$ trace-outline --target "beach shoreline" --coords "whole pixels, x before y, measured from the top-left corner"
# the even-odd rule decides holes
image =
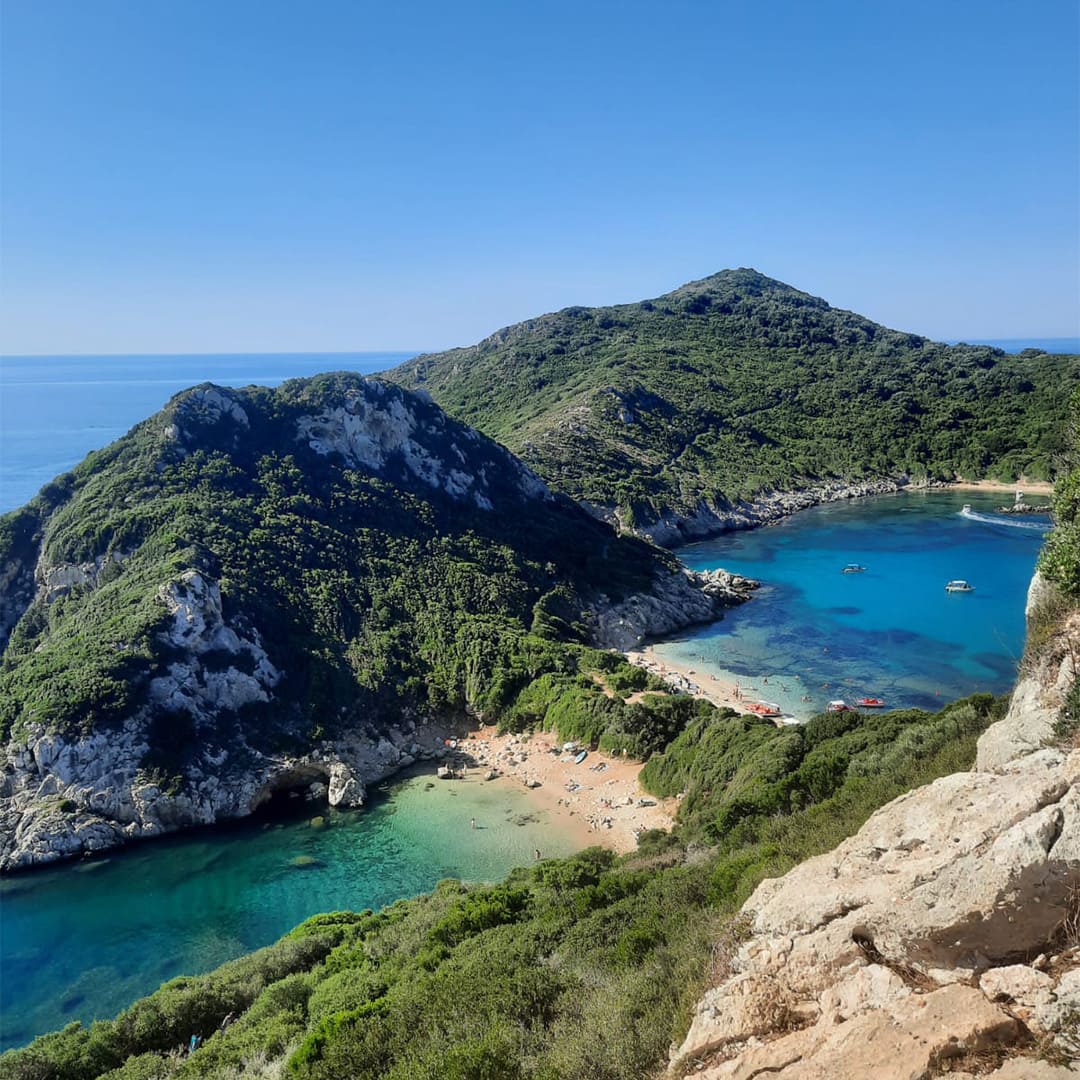
[[[599,845],[624,853],[635,850],[638,831],[655,828],[669,830],[674,826],[678,803],[677,799],[659,800],[643,789],[638,778],[644,763],[591,751],[583,763],[575,764],[569,754],[552,752],[560,748],[556,734],[547,731],[498,735],[493,727],[478,725],[457,741],[456,753],[467,762],[466,778],[496,785],[510,784],[525,791],[532,806],[548,813],[556,827],[573,835],[583,846]],[[692,661],[683,661],[658,653],[654,643],[625,651],[626,660],[665,680],[675,693],[703,698],[718,708],[746,715],[757,715],[748,705],[763,698],[784,700],[785,695],[768,685],[768,676],[724,677],[696,667]],[[1030,495],[1052,495],[1054,485],[1040,481],[1008,483],[984,480],[943,483],[925,487],[922,491],[947,490],[1010,494],[1019,489]],[[803,723],[817,708],[795,704],[786,705],[778,724]],[[499,774],[492,780],[483,779],[493,769]],[[603,771],[593,771],[597,763],[604,765]],[[642,798],[656,805],[639,805]]]
[[[727,682],[712,676],[705,676],[689,664],[666,657],[661,658],[652,645],[644,645],[626,653],[628,661],[674,684],[675,688],[681,692],[706,699],[719,708],[728,708],[741,713],[750,713],[743,692],[748,688],[740,682]]]
[[[556,733],[547,731],[498,734],[494,727],[476,726],[456,741],[446,762],[452,769],[455,756],[461,767],[454,770],[468,782],[478,781],[496,786],[512,785],[525,793],[536,810],[545,812],[561,831],[572,833],[583,847],[602,846],[623,854],[636,850],[638,833],[651,829],[669,830],[674,826],[678,799],[660,799],[642,789],[638,777],[645,763],[592,750],[580,764],[574,760],[578,752],[564,752]],[[459,783],[461,779],[447,779],[440,783]]]

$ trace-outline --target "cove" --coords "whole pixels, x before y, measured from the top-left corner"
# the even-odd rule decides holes
[[[524,790],[503,783],[487,784],[478,777],[439,783],[429,772],[386,784],[365,810],[341,812],[310,806],[277,818],[212,828],[147,843],[96,858],[0,878],[0,1002],[2,1049],[23,1045],[36,1036],[69,1023],[111,1017],[173,976],[206,972],[228,960],[271,943],[310,915],[326,911],[373,909],[430,890],[443,878],[493,882],[534,859],[534,848],[547,857],[568,856],[583,845],[577,837],[551,825],[546,811],[536,809]],[[326,824],[311,824],[318,814]]]
[[[997,515],[994,508],[1012,501],[1012,494],[932,490],[881,496],[814,507],[767,528],[729,534],[679,549],[680,559],[694,570],[721,567],[765,582],[751,601],[716,622],[655,645],[657,655],[694,668],[699,683],[712,678],[739,685],[745,696],[775,702],[794,718],[804,719],[823,710],[830,700],[878,695],[890,708],[917,707],[931,709],[981,690],[1001,694],[1011,689],[1024,645],[1024,601],[1037,556],[1048,527],[1048,519]],[[944,584],[952,578],[965,578],[975,586],[973,594],[946,594]],[[866,566],[864,573],[841,574],[848,562]]]

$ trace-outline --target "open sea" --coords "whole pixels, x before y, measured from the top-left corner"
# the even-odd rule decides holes
[[[415,351],[371,353],[136,356],[0,357],[0,513],[23,505],[48,481],[73,467],[92,450],[103,447],[164,406],[175,393],[204,381],[232,387],[254,384],[275,386],[291,378],[339,370],[372,373],[390,368],[416,355]]]
[[[174,975],[198,973],[274,940],[304,918],[324,910],[375,907],[430,889],[442,877],[495,880],[542,848],[545,855],[569,854],[575,844],[532,811],[523,792],[471,781],[447,786],[419,777],[392,784],[363,812],[327,813],[320,828],[306,815],[198,831],[94,859],[0,878],[0,1048],[12,1047],[68,1022],[110,1016]],[[767,529],[731,534],[684,548],[678,554],[693,568],[721,566],[765,581],[756,597],[718,623],[669,640],[658,650],[695,665],[699,678],[739,679],[746,694],[778,702],[797,717],[819,710],[831,699],[873,693],[894,706],[935,706],[976,690],[1007,691],[1023,646],[1024,596],[1046,527],[1045,520],[1003,518],[993,512],[1010,494],[931,492],[884,496],[814,508]],[[0,512],[21,505],[48,481],[162,406],[175,392],[206,379],[224,385],[268,384],[328,370],[383,371],[413,354],[404,352],[326,355],[0,358]],[[975,584],[974,594],[946,595],[943,583],[959,576]],[[840,574],[849,561],[866,565],[864,574]]]

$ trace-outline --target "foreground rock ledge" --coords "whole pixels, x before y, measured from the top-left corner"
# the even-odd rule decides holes
[[[676,1054],[675,1074],[739,1080],[765,1075],[790,1080],[831,1077],[920,1078],[940,1075],[951,1061],[964,1076],[965,1055],[1046,1039],[1059,1060],[1080,1055],[1080,949],[1063,927],[1080,917],[1080,751],[1042,749],[990,771],[954,774],[901,797],[874,814],[861,830],[833,851],[803,863],[782,878],[763,882],[744,907],[747,935],[734,950],[729,975],[698,1004],[689,1033]],[[1008,1062],[992,1076],[1035,1079],[1077,1075],[1059,1067],[1027,1057]]]

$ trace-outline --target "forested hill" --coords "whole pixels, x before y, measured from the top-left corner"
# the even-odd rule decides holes
[[[719,508],[767,490],[799,489],[816,479],[853,480],[891,476],[1047,478],[1062,443],[1062,420],[1070,389],[1080,380],[1080,359],[1029,352],[1014,357],[991,347],[939,344],[913,334],[893,331],[749,269],[722,272],[650,301],[602,308],[571,307],[499,331],[477,345],[413,359],[388,374],[403,385],[426,388],[447,411],[510,447],[551,484],[574,497],[619,510],[623,520],[646,525],[667,510],[692,515],[702,503]]]
[[[572,672],[605,602],[664,591],[683,622],[714,616],[715,608],[665,554],[640,540],[618,537],[565,496],[557,495],[502,447],[447,416],[428,400],[377,380],[339,373],[287,383],[279,389],[196,387],[47,487],[23,509],[0,519],[0,864],[22,864],[138,835],[248,812],[276,782],[337,778],[359,799],[358,782],[391,770],[402,756],[416,753],[413,721],[461,716],[468,707],[496,715],[542,672]]]

